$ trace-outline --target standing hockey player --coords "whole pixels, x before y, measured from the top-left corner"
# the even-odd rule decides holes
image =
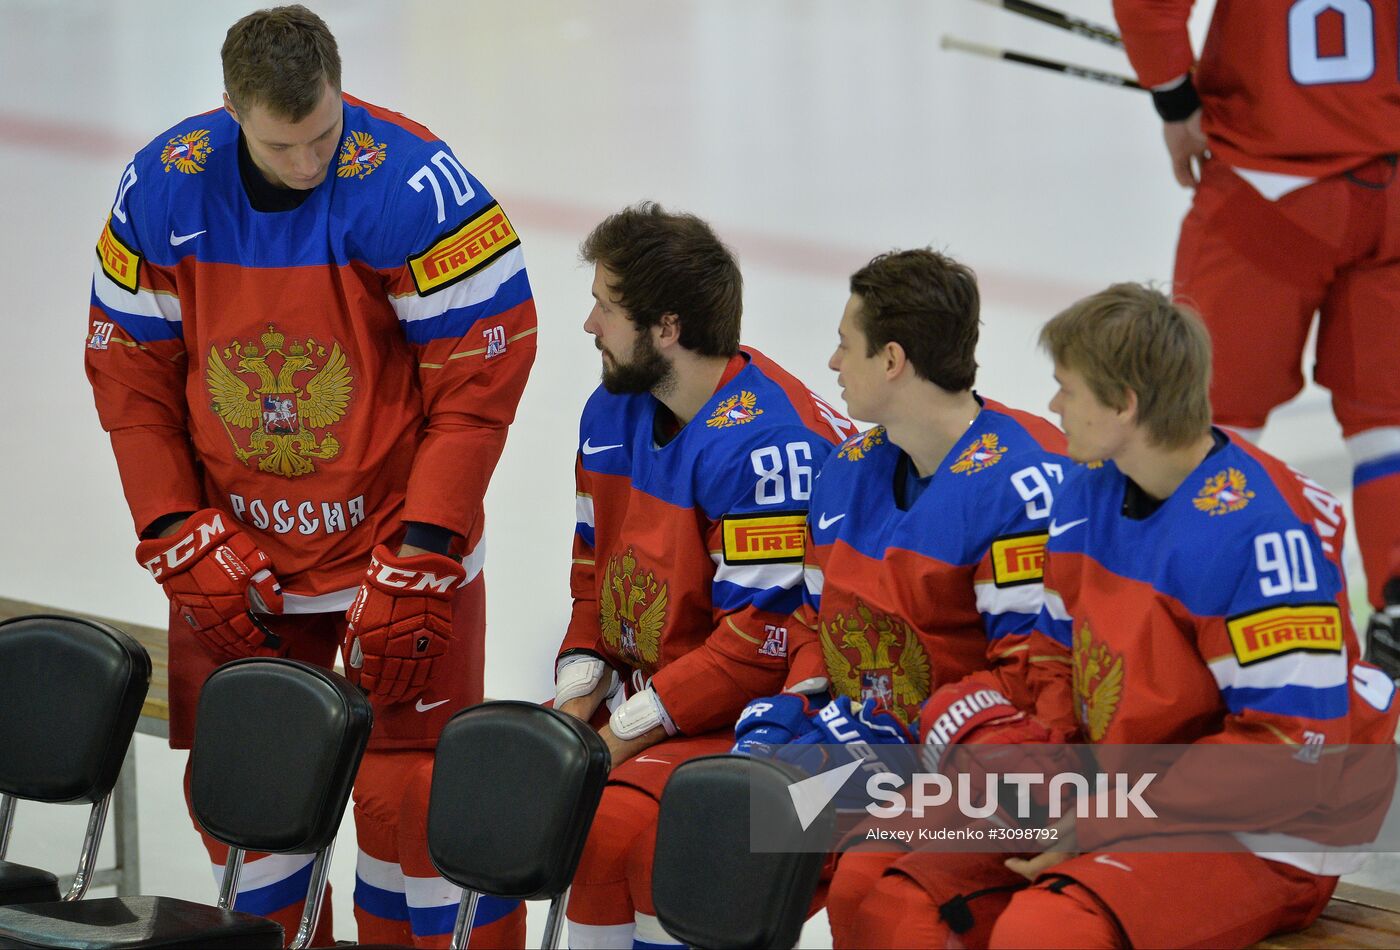
[[[402,116],[341,93],[337,44],[322,19],[300,5],[254,12],[232,26],[223,45],[224,108],[187,119],[155,138],[125,169],[98,245],[86,359],[101,423],[109,433],[139,540],[137,556],[170,596],[171,746],[189,748],[199,687],[216,665],[238,657],[281,654],[329,667],[343,646],[348,675],[371,695],[377,722],[354,792],[360,850],[355,905],[362,942],[446,939],[455,905],[429,861],[422,828],[399,822],[407,783],[429,770],[437,733],[454,711],[481,699],[484,643],[483,498],[535,355],[536,317],[518,238],[499,205],[432,132]],[[312,857],[275,855],[248,860],[240,880],[237,908],[272,917],[294,934]],[[479,937],[513,943],[524,939],[518,916]],[[216,870],[224,864],[224,847],[205,839]],[[317,942],[330,941],[331,917],[327,908]]]
[[[1055,496],[1045,563],[1045,606],[1036,628],[1072,650],[1073,709],[1084,739],[1095,743],[1265,746],[1287,750],[1390,742],[1399,710],[1389,678],[1358,659],[1339,557],[1344,524],[1338,500],[1277,460],[1209,424],[1210,342],[1199,320],[1154,290],[1121,283],[1077,303],[1045,325],[1040,339],[1053,357],[1060,388],[1050,406],[1060,416],[1072,459],[1095,464],[1075,467]],[[1169,853],[1123,844],[1121,852],[1055,852],[1005,860],[998,854],[920,853],[900,860],[862,904],[856,924],[859,939],[871,946],[946,946],[954,936],[966,946],[1248,946],[1275,932],[1305,928],[1325,907],[1340,873],[1355,869],[1356,854],[1251,852],[1244,838],[1235,852]],[[1028,742],[1037,723],[1009,702],[986,707],[939,738],[940,744]],[[936,692],[923,710],[924,730],[981,686],[975,677]],[[1235,800],[1237,828],[1287,799],[1282,788],[1275,801]],[[1309,759],[1321,771],[1335,755]]]
[[[1175,292],[1199,310],[1211,333],[1216,368],[1211,395],[1217,420],[1255,442],[1273,408],[1295,396],[1303,386],[1301,360],[1314,314],[1318,314],[1316,382],[1328,388],[1354,467],[1352,504],[1372,607],[1369,656],[1400,676],[1400,383],[1392,357],[1400,348],[1400,195],[1395,153],[1400,152],[1400,57],[1397,0],[1326,2],[1322,0],[1218,0],[1199,63],[1195,62],[1187,27],[1192,0],[1114,0],[1127,52],[1142,84],[1152,89],[1176,179],[1195,190],[1192,208],[1182,224],[1175,265]]]
[[[573,614],[557,662],[556,708],[598,722],[614,766],[575,878],[568,910],[572,948],[674,944],[657,923],[649,892],[659,796],[674,767],[693,756],[728,750],[732,724],[748,700],[779,689],[786,669],[788,619],[801,597],[803,527],[814,474],[852,426],[773,361],[740,343],[742,279],[734,258],[704,221],[644,202],[605,219],[582,243],[582,258],[595,266],[592,310],[584,325],[602,354],[602,383],[583,409],[577,460],[578,514],[572,574]]]
[[[750,706],[736,728],[737,746],[781,742],[810,727],[827,733],[821,741],[833,743],[858,732],[866,741],[899,741],[918,718],[920,708],[934,690],[978,670],[992,670],[1003,690],[1028,707],[1040,700],[1060,716],[1069,714],[1069,694],[1034,696],[1036,680],[1063,685],[1063,677],[1032,674],[1044,664],[1064,663],[1064,652],[1032,631],[1042,605],[1041,567],[1051,502],[1068,466],[1062,434],[1045,420],[974,393],[980,305],[975,275],[968,267],[929,249],[879,255],[854,274],[830,368],[837,372],[849,417],[877,425],[847,441],[828,461],[815,485],[808,516],[804,600],[789,626],[789,670],[784,694]],[[841,854],[827,900],[835,946],[858,945],[849,925],[856,908],[895,853],[850,851]],[[829,692],[843,716],[819,718],[802,696]]]

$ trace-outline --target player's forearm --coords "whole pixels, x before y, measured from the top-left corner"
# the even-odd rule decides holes
[[[1114,0],[1114,12],[1130,62],[1141,84],[1149,88],[1156,87],[1187,74],[1195,63],[1188,28],[1188,23],[1192,0]]]
[[[136,532],[140,534],[160,518],[178,512],[192,512],[206,507],[203,490],[190,449],[188,436],[183,429],[159,426],[138,426],[113,430],[110,435],[119,473]]]
[[[507,433],[504,427],[444,426],[427,431],[416,453],[406,495],[402,520],[435,524],[468,539],[468,544],[474,544],[481,534],[477,521],[486,490],[504,447]]]

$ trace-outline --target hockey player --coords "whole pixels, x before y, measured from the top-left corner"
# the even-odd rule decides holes
[[[1045,567],[1045,605],[1036,628],[1072,650],[1072,668],[1061,668],[1074,689],[1074,714],[1085,739],[1097,743],[1248,745],[1292,750],[1390,742],[1399,709],[1389,677],[1359,660],[1339,558],[1344,525],[1338,501],[1288,466],[1209,424],[1209,338],[1196,317],[1147,287],[1121,283],[1075,304],[1047,324],[1040,338],[1053,357],[1060,388],[1050,405],[1060,416],[1072,459],[1093,463],[1068,472],[1053,505]],[[1300,929],[1317,917],[1330,897],[1338,874],[1354,868],[1355,854],[1251,852],[1243,838],[1238,851],[1170,854],[1122,842],[1120,851],[1056,852],[1006,860],[995,854],[919,853],[900,859],[861,905],[855,925],[861,941],[874,946],[945,946],[955,937],[967,946],[1247,946],[1277,931]],[[940,735],[940,744],[1035,741],[1049,731],[1006,698]],[[1293,789],[1279,789],[1270,802],[1253,798],[1228,802],[1237,829],[1270,810],[1273,829]],[[923,710],[925,729],[981,685],[976,676],[935,693]],[[1322,771],[1334,756],[1312,757]]]
[[[934,690],[978,670],[990,669],[1018,701],[1031,706],[1040,665],[1063,662],[1063,654],[1031,631],[1042,604],[1041,567],[1051,502],[1068,466],[1062,434],[1041,417],[1004,406],[974,392],[980,294],[971,269],[931,249],[879,255],[854,274],[830,368],[837,372],[849,416],[876,426],[846,441],[821,470],[808,513],[804,599],[789,626],[789,668],[784,694],[751,705],[736,728],[737,746],[784,741],[814,713],[801,694],[848,697],[851,707],[864,707],[843,731],[865,732],[896,719],[900,729],[884,729],[886,740],[916,726],[920,708]],[[848,926],[855,908],[895,854],[848,851],[840,857],[827,901],[836,946],[858,943]],[[1058,697],[1039,697],[1067,715],[1070,695],[1063,689]]]
[[[1296,395],[1303,386],[1301,360],[1315,313],[1319,313],[1315,379],[1328,390],[1354,466],[1352,505],[1373,614],[1368,655],[1400,677],[1400,385],[1391,358],[1400,348],[1400,327],[1393,315],[1400,302],[1400,185],[1396,178],[1396,153],[1400,151],[1400,98],[1397,0],[1330,2],[1319,0],[1218,0],[1199,62],[1195,61],[1187,26],[1193,0],[1114,0],[1128,55],[1143,85],[1152,89],[1176,179],[1195,190],[1191,211],[1182,223],[1175,265],[1175,291],[1199,310],[1211,333],[1216,368],[1211,391],[1217,421],[1256,441],[1272,409]]]
[[[483,498],[535,355],[536,317],[518,238],[500,206],[433,133],[404,117],[341,93],[337,44],[322,20],[300,5],[250,13],[231,27],[223,44],[224,108],[186,119],[154,139],[125,169],[98,245],[86,359],[101,422],[109,434],[140,543],[137,555],[170,597],[170,744],[188,749],[199,687],[216,665],[241,656],[282,655],[330,666],[343,645],[347,672],[375,703],[376,726],[356,784],[354,809],[360,848],[355,904],[362,942],[444,941],[452,926],[456,899],[432,868],[417,822],[401,822],[406,787],[426,780],[438,731],[455,711],[481,699],[484,643]],[[294,934],[312,857],[276,855],[247,861],[236,907],[274,918]],[[523,941],[520,915],[478,934],[478,941]],[[215,868],[222,870],[225,849],[205,838]],[[326,908],[317,942],[331,939],[331,915]],[[501,908],[491,903],[476,917],[479,925]]]
[[[657,924],[649,892],[659,795],[674,766],[694,756],[727,750],[731,725],[746,702],[780,687],[786,665],[788,619],[801,596],[803,525],[814,473],[852,426],[774,362],[739,343],[742,283],[734,257],[702,220],[645,202],[608,217],[582,242],[582,258],[594,265],[593,308],[584,325],[602,354],[602,383],[583,408],[577,461],[578,515],[571,580],[573,614],[558,657],[556,707],[586,720],[596,715],[614,766],[573,884],[568,910],[570,945],[576,948],[675,943]]]

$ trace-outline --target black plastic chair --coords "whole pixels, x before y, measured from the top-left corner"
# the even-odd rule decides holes
[[[797,942],[833,838],[834,812],[829,804],[805,829],[800,824],[787,787],[806,775],[775,761],[732,755],[698,757],[677,767],[666,785],[661,799],[652,882],[656,916],[668,933],[692,947],[791,948]],[[793,843],[793,852],[755,852],[751,843],[751,814],[764,823],[764,838]]]
[[[206,832],[230,847],[217,907],[166,897],[115,898],[68,903],[38,903],[0,907],[0,947],[281,947],[285,933],[277,922],[231,909],[245,850],[279,853],[316,853],[305,908],[293,946],[308,946],[320,913],[333,841],[371,730],[373,715],[367,698],[340,675],[296,660],[254,658],[227,663],[209,676],[200,695],[193,750],[190,797],[196,817]]]
[[[0,726],[0,905],[61,900],[57,877],[48,870],[5,861],[17,800],[91,805],[87,829],[73,880],[62,901],[81,900],[91,882],[112,793],[130,743],[151,678],[151,661],[145,649],[127,634],[101,623],[63,616],[31,615],[0,622]]]
[[[464,889],[451,941],[452,948],[466,948],[479,894],[523,900],[552,899],[543,947],[555,947],[562,924],[565,896],[578,864],[611,767],[606,744],[592,728],[575,718],[535,704],[505,700],[477,705],[455,715],[444,728],[437,746],[429,806],[427,837],[432,862],[445,878]]]

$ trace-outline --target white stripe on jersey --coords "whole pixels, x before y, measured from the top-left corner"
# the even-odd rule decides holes
[[[576,494],[576,522],[591,527],[595,527],[595,518],[594,501],[592,497],[584,494]]]
[[[381,890],[399,893],[405,892],[405,882],[401,868],[397,863],[384,861],[373,857],[359,849],[356,867],[356,875],[368,884]]]
[[[628,948],[632,947],[635,928],[633,923],[613,925],[588,925],[568,920],[568,947],[572,950],[616,950],[616,948]]]
[[[1005,588],[998,588],[993,581],[975,583],[976,604],[979,612],[995,615],[1010,613],[1017,613],[1038,616],[1045,598],[1043,585],[1036,583],[1023,584]]]
[[[404,876],[406,903],[411,908],[434,908],[446,906],[457,906],[460,901],[462,889],[440,877],[425,878]]]
[[[402,322],[410,322],[438,317],[450,310],[476,305],[494,297],[503,283],[525,268],[522,249],[518,246],[508,251],[484,270],[439,292],[423,297],[415,293],[390,298],[397,317]]]
[[[238,877],[238,891],[242,893],[259,889],[292,877],[313,862],[315,854],[270,854],[263,857],[245,862]],[[213,865],[216,886],[222,887],[225,865]]]
[[[1355,466],[1390,456],[1400,454],[1400,427],[1380,427],[1362,432],[1345,439],[1345,444]]]
[[[644,942],[650,945],[684,947],[685,945],[667,932],[661,924],[657,917],[637,912],[635,916],[635,941]]]
[[[1209,667],[1220,688],[1276,689],[1287,686],[1301,686],[1321,689],[1347,685],[1349,665],[1345,651],[1334,654],[1296,652],[1242,667],[1235,657],[1230,655],[1211,661]]]
[[[117,312],[152,318],[162,319],[168,322],[182,322],[181,304],[178,297],[169,293],[158,293],[142,288],[133,294],[117,286],[102,272],[99,264],[93,285],[95,294],[104,307]]]
[[[810,595],[818,597],[822,595],[824,584],[824,572],[819,568],[808,565],[804,567],[804,579],[806,590]]]
[[[713,555],[717,565],[713,582],[726,582],[754,590],[761,590],[778,587],[786,589],[795,589],[803,579],[803,564],[796,562],[773,564],[730,564],[723,562],[723,555]]]
[[[1061,597],[1057,592],[1046,589],[1044,593],[1044,607],[1053,620],[1068,621],[1072,619],[1068,613]]]

